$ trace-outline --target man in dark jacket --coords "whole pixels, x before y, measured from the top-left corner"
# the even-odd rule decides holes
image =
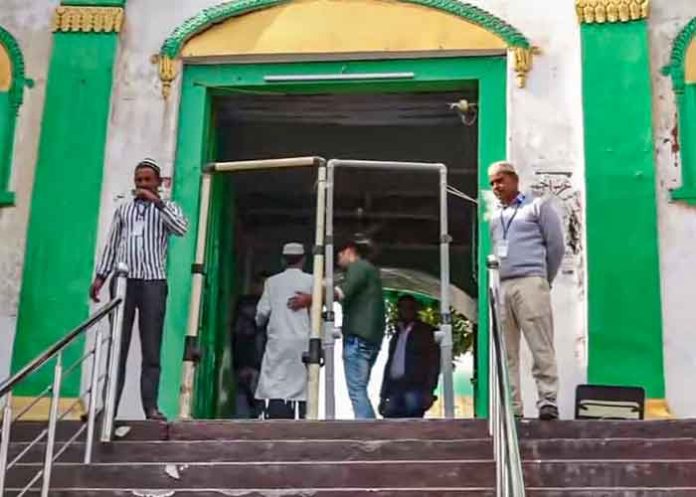
[[[381,392],[380,413],[386,418],[421,418],[432,405],[435,399],[433,394],[437,386],[440,368],[440,353],[434,337],[434,328],[418,319],[419,304],[413,296],[405,295],[398,299],[398,321],[396,325],[396,333],[392,336],[389,346],[389,354],[384,373]]]

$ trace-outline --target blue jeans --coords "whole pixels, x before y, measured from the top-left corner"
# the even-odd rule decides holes
[[[373,344],[351,334],[343,339],[343,358],[345,375],[348,392],[356,419],[374,419],[376,416],[367,392],[371,372],[380,350],[380,345]]]

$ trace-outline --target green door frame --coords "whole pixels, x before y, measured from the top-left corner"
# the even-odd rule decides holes
[[[174,416],[177,411],[179,388],[191,283],[190,270],[194,255],[196,226],[202,165],[209,159],[214,141],[212,121],[212,98],[221,92],[238,91],[276,92],[309,94],[332,93],[443,91],[464,88],[473,81],[479,84],[479,192],[488,188],[486,170],[489,163],[506,158],[507,111],[506,104],[507,76],[507,58],[502,55],[481,57],[424,58],[353,61],[294,62],[211,65],[186,65],[183,76],[178,135],[178,150],[174,167],[173,196],[193,223],[188,237],[172,241],[168,269],[170,306],[165,323],[162,381],[160,404],[167,415]],[[479,332],[476,369],[479,378],[475,386],[476,416],[485,417],[488,412],[488,338],[487,282],[485,259],[490,247],[485,205],[482,201],[478,208],[479,222]],[[413,78],[389,81],[350,81],[294,82],[290,84],[267,83],[263,77],[271,75],[303,74],[400,73],[413,73]],[[212,213],[221,200],[219,195],[213,200]],[[203,336],[202,343],[208,342]]]

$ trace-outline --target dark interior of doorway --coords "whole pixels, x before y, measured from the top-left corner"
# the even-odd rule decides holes
[[[223,161],[317,155],[329,158],[438,162],[448,164],[449,184],[473,198],[477,197],[478,149],[478,123],[471,115],[465,124],[450,104],[464,99],[472,103],[478,100],[477,88],[469,87],[459,91],[441,92],[304,95],[272,94],[227,94],[214,100],[216,143],[215,161]],[[221,177],[218,191],[225,191],[224,211],[218,227],[218,257],[233,259],[225,266],[230,273],[230,293],[219,311],[214,373],[217,378],[217,391],[201,405],[204,417],[234,417],[234,399],[229,395],[232,351],[229,335],[237,305],[244,296],[258,292],[258,277],[281,270],[280,248],[288,241],[299,241],[309,248],[313,242],[314,230],[316,172],[309,169],[248,172]],[[335,204],[335,230],[338,235],[367,237],[375,248],[374,262],[381,267],[414,269],[439,276],[439,222],[437,178],[433,174],[339,170],[336,175]],[[476,297],[476,205],[457,197],[449,196],[452,269],[452,282],[472,296]]]

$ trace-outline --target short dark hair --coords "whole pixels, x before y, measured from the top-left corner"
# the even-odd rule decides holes
[[[397,300],[397,305],[402,303],[403,302],[411,302],[417,305],[419,305],[418,301],[413,295],[409,294],[401,294]]]
[[[290,266],[294,266],[297,265],[304,260],[305,256],[303,255],[283,255],[283,259],[286,265]]]
[[[352,249],[362,258],[368,258],[371,253],[371,249],[369,241],[365,240],[357,240],[352,238],[348,238],[343,240],[338,241],[335,246],[337,255],[347,249]]]

